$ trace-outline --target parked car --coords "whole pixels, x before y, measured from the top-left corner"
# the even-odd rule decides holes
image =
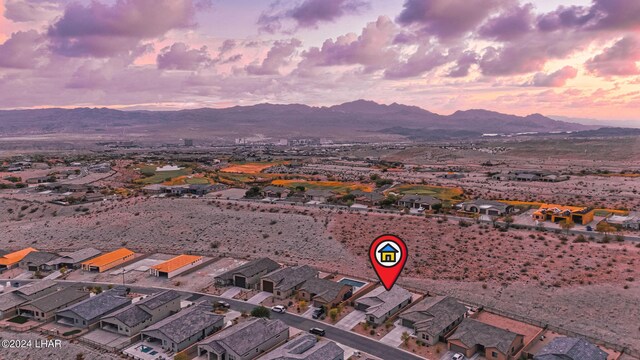
[[[274,306],[270,309],[274,312],[280,313],[284,313],[286,312],[286,308],[282,305],[277,305],[275,306]]]
[[[457,353],[453,355],[452,360],[464,360],[465,358],[465,356],[464,355],[460,353]]]
[[[224,308],[229,309],[231,305],[225,301],[218,301],[215,303],[215,307],[218,308]]]
[[[590,226],[586,226],[586,231],[593,231],[593,228]]]
[[[324,306],[319,308],[313,311],[312,316],[313,319],[317,319],[321,317],[321,316],[325,314]]]
[[[312,328],[308,331],[312,334],[320,336],[325,336],[325,330],[320,328]]]

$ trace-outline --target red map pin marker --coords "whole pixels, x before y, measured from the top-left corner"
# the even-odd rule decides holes
[[[369,253],[371,262],[376,273],[387,291],[390,291],[397,280],[406,263],[408,255],[406,244],[398,237],[394,235],[382,235],[374,240],[370,247]]]

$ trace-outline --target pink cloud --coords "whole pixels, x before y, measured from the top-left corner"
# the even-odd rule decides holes
[[[543,73],[539,73],[535,74],[532,80],[528,85],[532,86],[541,87],[561,87],[565,85],[568,80],[576,77],[578,73],[577,69],[571,66],[566,66],[558,70],[549,74]]]
[[[601,53],[595,56],[586,63],[587,69],[592,73],[598,76],[623,76],[636,75],[640,74],[640,69],[637,64],[640,60],[640,40],[634,36],[626,36],[618,41],[612,46],[607,48]]]
[[[356,14],[365,9],[370,7],[369,1],[361,0],[305,0],[300,3],[290,8],[282,9],[281,2],[276,2],[271,5],[269,10],[262,13],[258,20],[258,25],[260,30],[265,32],[274,33],[283,29],[283,21],[292,20],[298,28],[316,28],[320,22],[332,22],[345,15]]]

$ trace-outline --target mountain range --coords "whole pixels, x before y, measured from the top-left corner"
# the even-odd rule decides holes
[[[450,115],[440,115],[415,106],[396,104],[385,105],[364,99],[328,107],[315,107],[298,104],[279,105],[266,103],[250,106],[236,106],[222,109],[206,108],[171,111],[125,111],[106,108],[85,108],[65,109],[59,108],[0,111],[0,135],[6,136],[42,134],[80,133],[89,136],[93,135],[120,134],[124,137],[167,138],[191,137],[196,138],[225,138],[259,136],[280,138],[293,137],[320,137],[344,139],[376,138],[391,135],[408,138],[464,138],[480,136],[486,134],[543,133],[594,130],[603,126],[580,124],[557,120],[538,114],[519,116],[478,109],[458,111]]]

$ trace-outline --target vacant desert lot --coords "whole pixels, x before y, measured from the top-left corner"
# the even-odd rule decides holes
[[[279,205],[230,202],[204,199],[134,199],[85,205],[80,208],[33,204],[11,200],[0,200],[0,225],[4,230],[1,238],[9,251],[30,245],[40,249],[74,249],[88,246],[109,249],[126,246],[138,252],[172,254],[188,251],[199,252],[215,258],[230,256],[239,258],[265,256],[287,263],[306,263],[356,276],[374,277],[366,255],[371,240],[384,233],[395,233],[407,241],[411,253],[401,282],[426,292],[447,293],[468,301],[511,312],[614,342],[640,348],[639,308],[640,290],[640,249],[631,244],[575,243],[572,235],[564,241],[560,235],[519,230],[500,232],[485,225],[472,224],[464,227],[453,221],[445,222],[413,216],[359,214]]]

